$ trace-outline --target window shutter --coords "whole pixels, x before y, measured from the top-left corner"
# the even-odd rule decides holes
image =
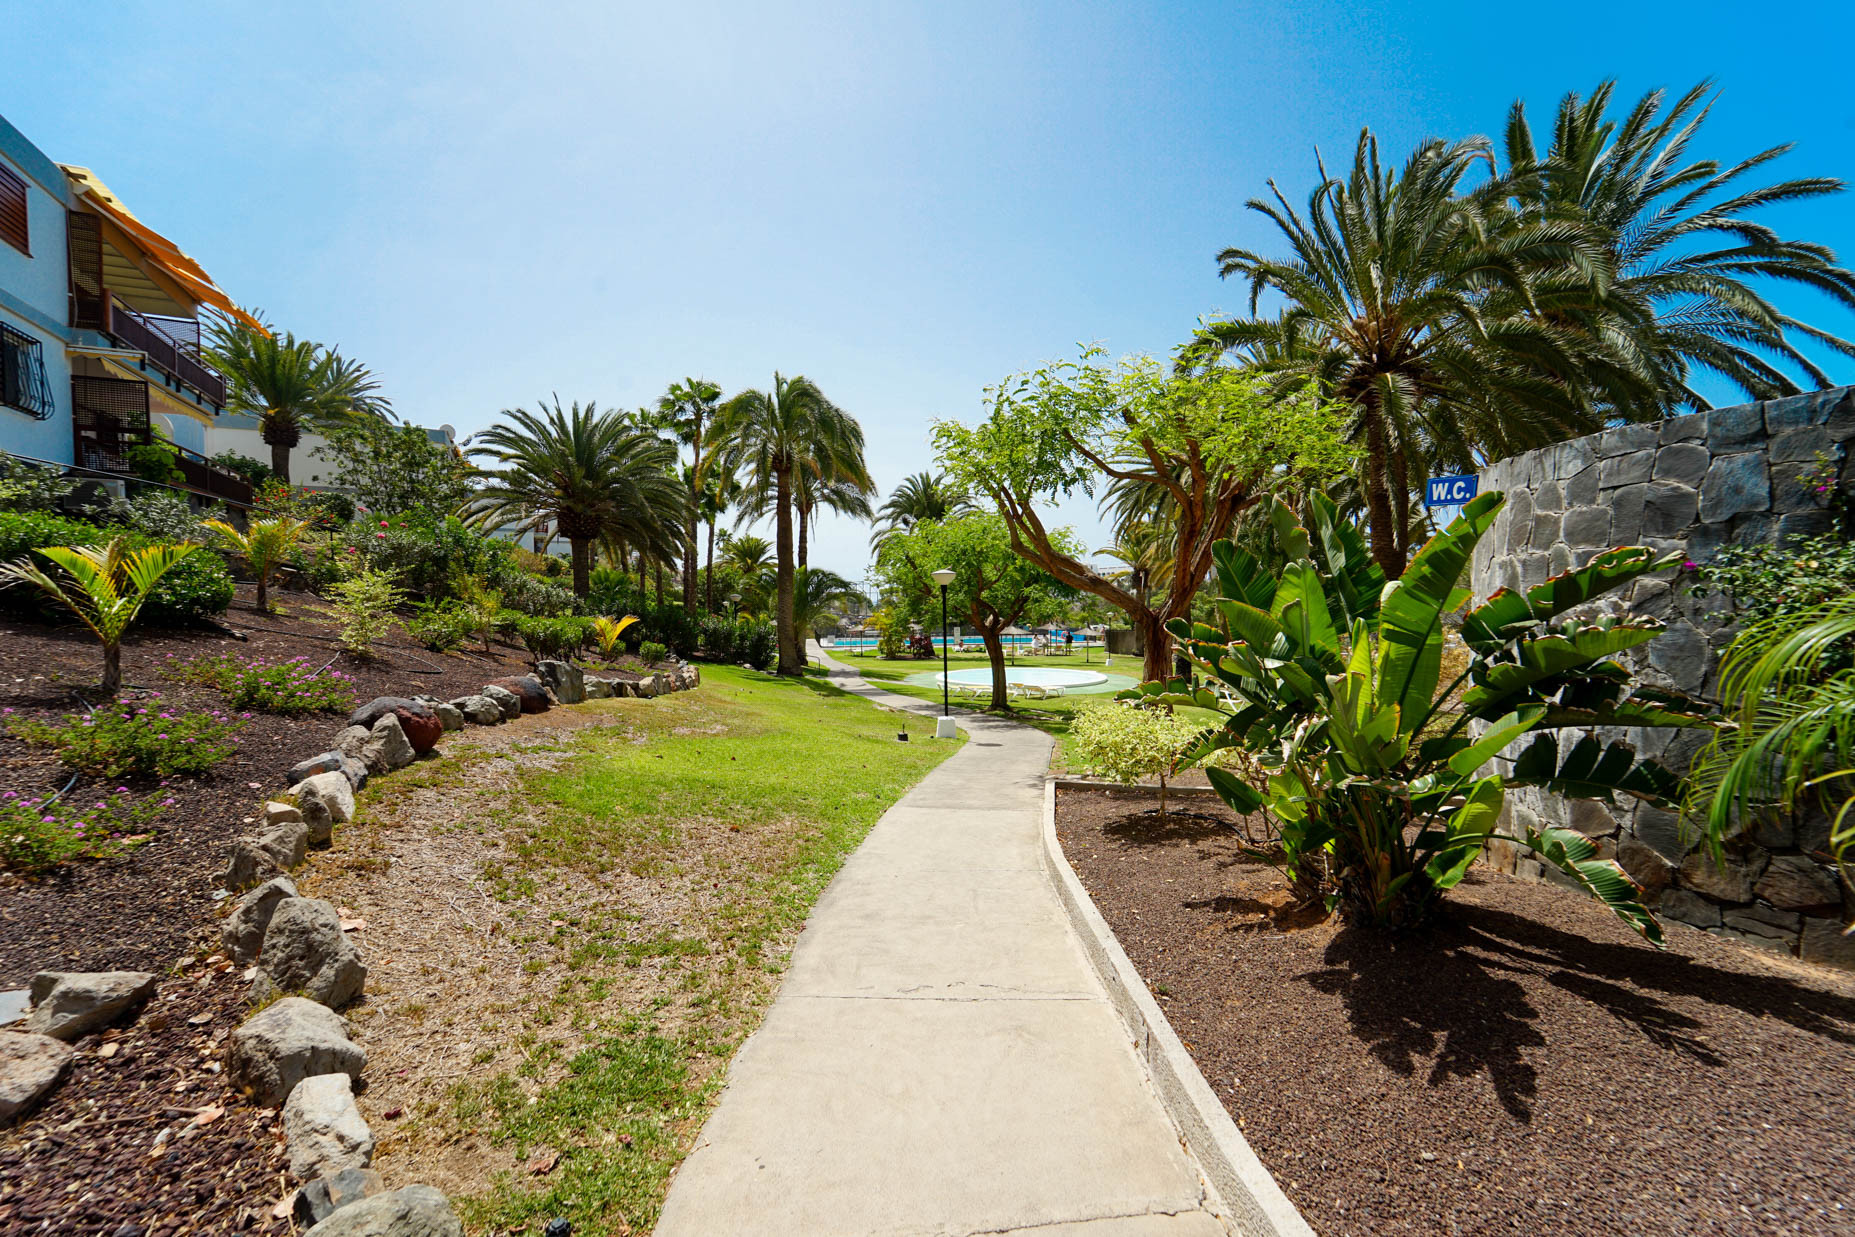
[[[0,165],[0,238],[30,257],[30,237],[28,224],[27,183],[4,165]]]
[[[101,220],[93,214],[71,211],[67,213],[67,228],[71,294],[70,323],[71,327],[101,330],[106,326],[105,297],[103,273]]]

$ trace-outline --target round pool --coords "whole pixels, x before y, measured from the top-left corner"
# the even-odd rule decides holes
[[[1058,687],[1067,689],[1097,686],[1107,682],[1107,675],[1089,670],[1057,667],[1027,667],[1006,667],[1005,676],[1008,684],[1021,684],[1045,688]],[[954,686],[991,686],[993,672],[988,668],[972,668],[934,676],[937,684],[943,679]]]

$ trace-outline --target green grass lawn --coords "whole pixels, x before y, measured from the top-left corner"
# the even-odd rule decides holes
[[[547,1175],[501,1171],[459,1203],[474,1232],[538,1232],[538,1224],[560,1214],[586,1233],[647,1232],[654,1223],[672,1172],[686,1153],[722,1079],[722,1067],[760,1020],[796,934],[818,895],[883,812],[960,744],[932,740],[933,720],[887,713],[823,683],[780,679],[732,667],[704,666],[701,689],[658,699],[597,702],[602,724],[559,738],[566,754],[552,766],[525,769],[510,799],[522,806],[485,831],[482,876],[527,955],[525,996],[505,1010],[501,1045],[480,1059],[510,1064],[453,1087],[449,1103],[425,1114],[427,1147],[479,1135],[519,1164],[537,1153],[560,1157]],[[465,825],[458,844],[476,841]]]

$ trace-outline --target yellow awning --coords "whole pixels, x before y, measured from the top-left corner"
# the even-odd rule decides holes
[[[171,241],[142,222],[87,168],[70,165],[60,165],[84,201],[112,222],[142,250],[144,258],[174,280],[200,303],[213,307],[257,329],[264,329],[257,320],[239,308],[200,265]]]

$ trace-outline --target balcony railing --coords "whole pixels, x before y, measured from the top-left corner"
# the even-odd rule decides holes
[[[236,505],[250,507],[254,498],[254,488],[244,477],[188,449],[176,446],[177,455],[176,464],[186,480],[187,486],[197,492],[221,498]]]
[[[224,378],[204,363],[200,353],[198,325],[195,320],[144,315],[110,296],[105,331],[124,346],[141,352],[162,373],[192,390],[216,408],[225,404],[226,391]]]
[[[97,472],[125,475],[134,473],[128,454],[132,447],[151,445],[156,441],[148,409],[148,385],[145,381],[77,375],[72,378],[75,461],[80,467]],[[204,497],[217,498],[241,507],[250,507],[254,498],[254,488],[240,475],[186,448],[171,444],[176,454],[174,462],[183,479],[183,488]]]

